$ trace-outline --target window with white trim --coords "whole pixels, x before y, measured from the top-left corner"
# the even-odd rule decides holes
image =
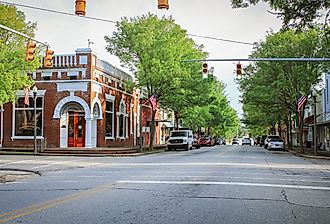
[[[120,105],[119,106],[119,111],[117,113],[117,138],[126,138],[127,136],[127,121],[128,115],[126,113],[126,107],[124,101],[121,101]]]
[[[105,134],[106,132],[105,137],[108,138],[114,138],[114,101],[112,100],[108,100],[107,98],[106,103],[106,117]]]
[[[34,99],[31,97],[29,97],[29,105],[24,104],[24,97],[20,97],[15,104],[14,109],[14,136],[34,136],[34,122],[36,118],[36,135],[38,136],[42,136],[43,130],[43,97],[39,96],[38,96],[36,100],[36,114],[34,114]]]

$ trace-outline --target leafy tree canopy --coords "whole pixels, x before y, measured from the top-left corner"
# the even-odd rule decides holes
[[[255,5],[262,1],[268,3],[275,12],[271,13],[275,14],[283,20],[283,24],[286,28],[290,27],[294,27],[299,28],[313,26],[315,19],[319,18],[323,16],[325,17],[324,23],[328,23],[325,21],[329,21],[330,13],[330,0],[290,0],[292,1],[284,0],[231,0],[232,6],[235,8],[240,8],[247,7],[251,5]]]
[[[39,61],[37,58],[32,62],[25,62],[25,48],[27,40],[24,38],[18,35],[3,29],[0,29],[0,105],[15,100],[16,96],[16,91],[32,85],[32,79],[26,74],[33,71],[39,66]],[[25,22],[25,17],[24,13],[19,11],[14,7],[0,4],[0,24],[2,24],[13,29],[33,37],[36,26],[36,23]]]

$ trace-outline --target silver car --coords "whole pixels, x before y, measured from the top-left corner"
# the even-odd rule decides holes
[[[279,136],[275,135],[269,135],[265,140],[264,144],[264,148],[270,150],[284,150],[285,148],[284,140]]]

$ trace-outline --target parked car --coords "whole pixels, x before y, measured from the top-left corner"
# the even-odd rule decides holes
[[[280,136],[274,135],[270,135],[265,139],[264,148],[270,150],[276,149],[283,150],[284,150],[284,141]]]
[[[170,152],[173,148],[174,150],[179,149],[183,149],[187,150],[192,149],[193,145],[193,134],[191,130],[173,130],[175,131],[171,131],[170,136],[167,142],[167,148]]]
[[[264,146],[265,140],[267,137],[266,135],[263,135],[260,140],[260,146]]]
[[[215,143],[213,144],[217,145],[221,145],[223,140],[221,139],[223,138],[215,138],[214,141]]]
[[[214,139],[212,137],[208,136],[203,136],[205,137],[201,137],[199,142],[201,146],[214,146]]]
[[[233,138],[232,141],[232,145],[239,145],[239,139],[235,138]]]
[[[193,147],[196,147],[194,148],[199,149],[201,146],[199,141],[200,141],[198,137],[196,136],[194,136],[193,139]]]
[[[256,137],[254,141],[254,145],[260,145],[261,137],[259,136],[257,137]]]
[[[251,139],[247,137],[246,137],[242,139],[242,145],[250,145],[251,147]]]

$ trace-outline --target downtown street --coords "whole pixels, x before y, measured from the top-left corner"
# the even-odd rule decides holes
[[[310,159],[295,156],[288,152],[278,151],[270,152],[261,147],[255,146],[229,145],[225,146],[205,147],[188,151],[165,152],[135,157],[89,157],[0,155],[0,170],[28,170],[38,173],[15,181],[0,184],[0,223],[48,224],[63,223],[71,224],[82,223],[192,223],[329,223],[330,217],[330,160]]]

